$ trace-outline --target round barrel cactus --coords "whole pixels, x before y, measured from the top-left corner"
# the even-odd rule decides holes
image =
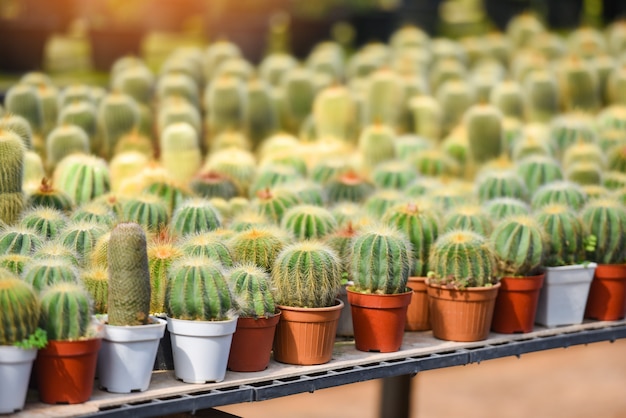
[[[548,183],[540,187],[532,196],[531,205],[533,209],[537,210],[546,205],[554,203],[564,204],[575,211],[579,211],[587,200],[587,196],[582,187],[578,184],[567,180],[557,181]]]
[[[201,197],[209,198],[216,197],[220,197],[227,200],[240,195],[240,190],[235,182],[225,175],[215,172],[209,171],[196,175],[190,182],[190,187],[194,193]]]
[[[22,279],[31,285],[36,291],[40,292],[46,288],[56,283],[66,282],[71,283],[78,283],[79,272],[77,268],[68,261],[61,259],[60,258],[49,258],[34,259],[25,265],[22,275]]]
[[[535,274],[542,267],[547,239],[542,227],[532,215],[521,215],[508,218],[497,225],[491,234],[490,239],[498,264],[498,271],[505,276],[526,276]]]
[[[483,202],[496,198],[503,197],[517,198],[525,201],[528,197],[526,185],[522,177],[516,171],[512,170],[489,170],[481,173],[476,181],[477,192],[479,200]]]
[[[35,231],[46,240],[54,239],[58,236],[68,221],[67,217],[59,210],[48,207],[35,207],[24,212],[20,220],[20,224]]]
[[[591,261],[603,264],[618,264],[626,261],[626,209],[621,202],[615,199],[605,198],[591,201],[582,209],[580,215],[583,223],[586,227],[589,234],[595,237],[595,248],[591,251],[587,250],[587,255]]]
[[[307,239],[320,239],[334,231],[337,227],[337,223],[331,212],[327,209],[319,206],[302,204],[293,207],[285,213],[281,222],[281,227],[290,232],[298,239],[302,240]]]
[[[222,224],[221,216],[213,204],[209,200],[201,198],[192,198],[182,203],[173,213],[171,221],[171,227],[174,232],[182,236],[195,233],[208,232],[220,228]]]
[[[17,221],[25,205],[25,198],[22,192],[22,181],[24,173],[24,169],[25,147],[18,135],[10,131],[0,129],[0,221],[10,225]]]
[[[554,203],[542,207],[536,214],[537,219],[547,235],[548,243],[544,264],[548,267],[557,266],[574,265],[582,262],[585,257],[585,227],[577,213],[567,206],[559,203]]]
[[[292,207],[300,204],[300,201],[296,195],[290,191],[271,189],[267,188],[258,192],[256,196],[252,201],[253,206],[257,212],[265,216],[273,222],[279,225],[286,211]]]
[[[391,161],[383,162],[376,166],[372,174],[372,179],[375,185],[380,188],[398,189],[402,190],[412,181],[417,178],[417,171],[408,162],[400,160],[389,160]]]
[[[40,296],[41,302],[40,319],[39,324],[46,332],[49,340],[77,340],[87,336],[92,316],[92,303],[89,293],[81,286],[77,283],[58,283],[47,288]]]
[[[70,196],[66,193],[58,189],[53,187],[51,182],[48,178],[43,178],[40,187],[28,196],[27,205],[33,207],[41,206],[42,207],[48,207],[66,212],[70,212],[73,208],[73,202]]]
[[[252,263],[270,272],[277,256],[285,247],[291,243],[292,237],[284,230],[276,226],[263,226],[259,227],[253,227],[235,234],[228,242],[234,262],[239,263]]]
[[[471,156],[475,163],[480,165],[485,162],[500,156],[502,149],[503,132],[502,127],[502,114],[499,109],[492,105],[479,103],[470,107],[464,117],[464,122],[466,126]]]
[[[138,223],[152,232],[157,232],[167,226],[169,218],[167,207],[163,201],[158,196],[147,193],[144,193],[139,196],[130,199],[123,203],[124,219],[129,222],[133,222]]]
[[[270,276],[266,271],[253,264],[238,265],[227,271],[226,276],[228,282],[232,290],[233,299],[236,301],[238,314],[242,317],[262,318],[271,316],[275,314],[276,310],[274,299],[270,285]]]
[[[445,233],[454,230],[465,229],[470,230],[485,236],[489,236],[493,228],[493,223],[492,219],[483,206],[471,204],[464,205],[452,208],[446,215],[443,220],[442,228]]]
[[[23,271],[25,266],[32,260],[31,256],[23,254],[12,253],[8,253],[0,256],[0,268],[7,270],[19,276],[21,275]]]
[[[49,170],[53,171],[57,164],[65,157],[71,154],[76,153],[87,155],[90,151],[90,140],[88,135],[81,127],[74,125],[59,125],[52,130],[46,137],[46,160]]]
[[[54,173],[54,185],[62,191],[68,194],[72,199],[75,204],[80,205],[88,202],[99,196],[106,194],[110,191],[110,175],[108,166],[105,160],[92,155],[75,154],[71,154],[62,159],[55,168]]]
[[[182,240],[177,243],[176,248],[185,255],[190,256],[200,256],[217,260],[226,268],[232,267],[234,263],[230,248],[220,233],[213,231],[187,235]]]
[[[108,228],[112,227],[117,220],[117,216],[110,206],[101,201],[91,201],[80,206],[74,210],[70,217],[71,220],[76,222],[83,221],[96,223]]]
[[[390,126],[379,123],[365,127],[358,138],[358,149],[361,155],[363,165],[368,169],[374,169],[378,164],[395,158],[395,146],[394,144],[396,136],[394,131]]]
[[[91,253],[98,239],[107,232],[107,228],[99,224],[85,221],[81,221],[77,222],[69,222],[61,233],[59,237],[60,242],[77,253],[81,260],[81,265],[85,265],[88,261]]]
[[[530,206],[525,202],[515,198],[508,198],[496,198],[486,202],[483,206],[485,211],[496,223],[510,216],[517,215],[530,214],[531,210]]]
[[[29,255],[33,253],[35,249],[42,245],[44,238],[33,229],[18,225],[17,226],[0,229],[0,254],[5,254],[12,253]]]
[[[328,203],[331,205],[346,201],[348,202],[361,203],[370,195],[374,192],[375,186],[361,175],[353,171],[349,171],[331,180],[323,187],[326,194]]]
[[[550,182],[564,179],[564,174],[559,162],[550,157],[536,155],[538,156],[529,156],[519,161],[517,165],[517,172],[524,180],[531,196],[539,187]]]
[[[0,310],[3,314],[0,318],[0,346],[11,345],[29,338],[37,329],[40,312],[39,300],[31,285],[21,280],[13,274],[5,270],[0,270]]]

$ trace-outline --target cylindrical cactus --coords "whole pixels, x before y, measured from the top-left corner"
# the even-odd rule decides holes
[[[139,103],[148,103],[153,95],[155,80],[154,74],[146,65],[140,64],[124,67],[112,75],[111,84],[113,89],[121,92],[130,96]]]
[[[208,232],[219,228],[222,224],[221,216],[213,204],[209,200],[201,198],[192,198],[182,203],[173,213],[171,221],[171,226],[174,232],[182,236],[203,232]]]
[[[237,310],[240,317],[250,317],[257,318],[268,317],[274,315],[276,311],[274,299],[270,285],[270,278],[268,273],[264,270],[253,264],[238,265],[227,271],[226,277],[232,291],[232,295],[237,305]]]
[[[580,214],[582,222],[586,227],[589,234],[595,237],[595,248],[591,251],[587,250],[587,255],[590,260],[603,264],[616,264],[623,263],[626,259],[626,210],[621,202],[615,199],[604,198],[591,201],[582,209]]]
[[[158,236],[154,237],[148,242],[147,251],[150,272],[151,292],[150,313],[165,313],[165,298],[167,286],[167,274],[168,270],[175,261],[183,256],[183,251],[169,238],[163,233]]]
[[[502,113],[505,116],[523,119],[524,115],[524,99],[522,86],[517,82],[513,80],[505,80],[495,85],[490,95],[490,100],[491,104],[498,108]]]
[[[80,206],[71,214],[70,219],[77,222],[82,221],[92,222],[100,224],[106,227],[112,227],[117,218],[115,212],[106,203],[99,201],[91,201]]]
[[[46,332],[49,340],[77,340],[87,336],[91,321],[92,311],[92,304],[90,296],[86,290],[77,283],[58,283],[47,288],[41,295],[40,325]]]
[[[204,94],[204,100],[207,116],[207,124],[212,136],[225,131],[233,129],[240,129],[243,127],[245,103],[246,97],[243,81],[237,77],[224,74],[212,80],[206,87]]]
[[[536,210],[548,204],[557,203],[564,204],[577,212],[580,210],[587,200],[587,197],[583,189],[576,183],[564,180],[562,181],[556,181],[548,183],[542,186],[533,194],[531,202],[532,208]]]
[[[502,114],[499,109],[492,105],[479,103],[470,107],[464,117],[464,123],[467,129],[468,140],[471,158],[475,163],[479,165],[485,162],[499,157],[502,151],[503,134],[502,127]]]
[[[167,207],[163,201],[158,196],[151,194],[145,193],[137,197],[130,199],[123,204],[124,219],[129,222],[133,222],[138,223],[152,232],[157,232],[168,225],[169,216]]]
[[[508,218],[499,223],[490,235],[490,240],[495,254],[499,272],[504,276],[526,276],[535,274],[542,267],[545,251],[546,237],[542,227],[535,218],[529,215],[522,215]]]
[[[0,346],[13,345],[26,339],[36,331],[40,313],[39,300],[35,292],[31,286],[6,270],[0,270],[0,310],[3,314],[0,318]]]
[[[49,258],[34,259],[26,265],[22,274],[22,279],[31,285],[36,291],[40,292],[46,288],[56,283],[66,282],[71,283],[78,283],[79,273],[78,269],[68,261],[61,259],[47,257]]]
[[[53,187],[49,179],[43,177],[40,187],[28,196],[27,202],[28,206],[35,207],[48,207],[66,212],[70,212],[73,208],[73,203],[71,197],[66,193],[58,189]]]
[[[105,160],[91,155],[73,154],[65,157],[56,167],[54,174],[54,182],[55,187],[68,194],[73,200],[75,204],[80,205],[89,201],[110,191],[110,175],[108,166]]]
[[[61,125],[65,124],[78,126],[84,130],[90,139],[90,148],[92,152],[96,151],[94,142],[92,142],[96,134],[96,126],[97,112],[96,108],[92,102],[87,100],[74,100],[62,106],[60,109],[58,117],[58,124]]]
[[[418,95],[409,100],[408,105],[413,123],[412,130],[416,135],[433,141],[437,141],[441,138],[443,129],[443,119],[444,117],[440,103],[434,97],[426,95]]]
[[[151,292],[150,275],[147,251],[147,241],[145,232],[139,224],[131,222],[119,223],[112,231],[109,243],[108,260],[109,270],[108,324],[116,326],[140,325],[149,323]]]
[[[432,271],[429,275],[429,283],[451,286],[457,288],[490,286],[497,283],[496,268],[496,262],[493,252],[484,236],[470,230],[454,230],[439,236],[431,248],[429,261]]]
[[[94,314],[106,314],[108,311],[108,291],[109,287],[108,280],[108,273],[106,269],[102,268],[90,268],[92,269],[81,270],[79,276],[79,280],[89,294],[93,302],[93,310]]]
[[[331,138],[351,142],[356,122],[356,108],[352,94],[345,86],[337,85],[333,85],[320,91],[315,97],[312,112],[315,124],[316,132],[318,138],[326,139]]]
[[[39,247],[43,242],[44,240],[35,230],[18,225],[17,226],[9,227],[0,230],[0,254],[16,253],[17,254],[24,254],[28,255],[33,253],[35,249]]]
[[[465,229],[473,231],[487,237],[491,232],[493,228],[493,222],[489,215],[482,206],[473,204],[468,204],[452,208],[446,215],[443,220],[442,228],[445,233],[454,230]]]
[[[298,66],[288,70],[284,75],[281,81],[281,90],[283,97],[286,120],[285,121],[288,128],[291,132],[298,132],[304,121],[311,113],[316,92],[313,80],[314,76],[313,71],[303,66]]]
[[[374,123],[373,125],[369,125],[363,129],[358,139],[358,149],[361,155],[363,166],[369,169],[373,169],[377,165],[382,162],[395,159],[395,133],[391,126],[378,123]]]
[[[359,232],[352,242],[351,250],[352,258],[350,268],[355,290],[360,292],[376,294],[388,294],[403,293],[407,291],[406,286],[413,262],[413,255],[411,243],[405,234],[395,227],[384,224],[380,224],[365,228]]]
[[[32,129],[28,121],[23,117],[17,114],[7,113],[0,118],[0,131],[11,131],[16,134],[21,139],[26,150],[33,150],[33,134]]]
[[[159,138],[160,148],[160,160],[162,165],[169,173],[174,180],[186,183],[197,173],[201,166],[202,155],[201,154],[199,137],[195,129],[189,124],[185,122],[171,123],[164,129]],[[186,162],[181,165],[181,161]]]
[[[101,148],[99,152],[100,155],[110,158],[117,143],[122,136],[130,132],[139,124],[140,118],[140,112],[138,104],[131,96],[117,91],[113,91],[105,96],[99,106],[97,112],[97,129],[102,140]]]
[[[37,231],[40,236],[47,240],[56,238],[65,226],[68,220],[66,216],[59,210],[47,207],[36,207],[24,212],[19,223],[27,228]]]
[[[246,84],[246,106],[244,110],[244,130],[251,141],[253,148],[257,148],[260,143],[266,138],[277,131],[279,127],[279,116],[277,107],[275,103],[272,99],[271,87],[263,80],[259,78],[254,78]]]
[[[159,102],[163,102],[172,97],[180,97],[186,99],[194,106],[198,108],[200,107],[200,93],[197,82],[188,74],[180,72],[162,74],[156,82],[155,91],[156,98]]]
[[[158,136],[161,136],[166,128],[171,124],[185,122],[194,128],[199,139],[202,132],[202,116],[199,109],[187,100],[178,96],[172,96],[174,97],[169,97],[158,106],[156,119]]]
[[[548,245],[544,263],[547,267],[571,265],[581,263],[585,257],[585,246],[584,242],[585,228],[579,216],[568,207],[562,204],[555,203],[544,206],[536,213],[537,219],[542,226],[548,238]]]
[[[523,81],[525,115],[528,122],[549,122],[559,111],[559,91],[556,79],[552,72],[546,70],[535,70],[526,75]]]
[[[10,225],[17,221],[24,207],[24,196],[22,193],[22,181],[24,170],[24,163],[25,147],[18,135],[10,131],[0,130],[0,221]]]
[[[270,272],[277,256],[285,247],[291,243],[292,238],[286,231],[276,226],[270,225],[250,228],[237,233],[228,241],[228,245],[235,263],[252,263]]]
[[[177,319],[187,320],[218,321],[229,319],[232,315],[232,310],[234,306],[231,293],[226,280],[223,268],[219,262],[201,257],[183,257],[173,264],[168,273],[168,286],[166,296],[166,308],[168,316]]]
[[[312,239],[321,239],[325,236],[333,232],[337,227],[336,221],[331,212],[327,209],[319,206],[305,204],[301,204],[291,208],[285,213],[281,222],[281,227],[290,232],[299,240]]]
[[[582,59],[575,55],[571,55],[560,60],[558,67],[559,86],[561,102],[561,106],[566,110],[578,109],[592,112],[597,110],[599,103],[599,92],[597,75],[587,60]]]
[[[341,261],[336,253],[327,244],[314,240],[308,240],[292,244],[284,248],[277,256],[271,271],[271,280],[276,304],[294,307],[305,307],[316,308],[333,306],[341,285]]]
[[[436,92],[436,97],[441,107],[443,117],[442,126],[442,135],[446,135],[461,122],[464,114],[474,102],[474,93],[469,81],[457,79],[453,79],[445,82]]]
[[[65,124],[56,126],[46,137],[46,161],[49,171],[52,172],[58,163],[65,157],[74,153],[78,153],[86,155],[90,153],[90,144],[88,135],[81,127],[74,125],[69,125]]]
[[[4,103],[7,111],[11,113],[17,114],[27,119],[33,132],[40,132],[42,127],[43,115],[41,100],[37,93],[37,88],[29,84],[17,83],[10,87],[6,92]]]

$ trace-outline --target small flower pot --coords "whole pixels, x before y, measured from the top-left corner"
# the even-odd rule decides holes
[[[412,297],[413,291],[408,289],[405,293],[393,294],[368,294],[360,293],[348,288],[348,298],[351,305],[354,329],[355,347],[358,351],[375,352],[394,352],[399,350],[402,343],[407,316],[407,309]]]
[[[269,364],[276,327],[280,318],[280,311],[276,314],[265,318],[239,317],[231,345],[227,368],[232,371],[243,372],[253,372],[265,370]]]
[[[27,350],[12,346],[0,346],[0,384],[2,388],[0,391],[0,414],[10,414],[22,410],[25,404],[29,380],[33,363],[37,355],[37,349],[27,349]]]
[[[591,319],[608,321],[621,319],[625,317],[626,294],[626,264],[599,264],[596,269],[590,288],[587,300],[584,317]]]
[[[344,309],[342,309],[338,322],[336,336],[344,338],[353,338],[354,334],[353,325],[352,315],[350,306],[348,300],[346,288],[348,286],[343,285],[340,290],[338,297],[344,304]]]
[[[97,338],[83,340],[71,341],[49,341],[46,347],[38,351],[36,362],[36,368],[37,386],[39,390],[39,398],[41,402],[51,404],[74,404],[86,402],[92,395],[97,359],[102,340]]]
[[[407,309],[407,316],[405,328],[405,331],[425,331],[431,329],[428,299],[427,292],[427,288],[425,283],[426,277],[409,277],[407,284],[407,287],[411,288],[413,292],[413,295],[410,303]]]
[[[501,286],[496,299],[491,329],[495,332],[508,334],[517,333],[527,333],[533,330],[540,291],[543,285],[545,273],[539,275],[520,277],[503,277],[500,281]]]
[[[219,382],[225,378],[232,337],[237,325],[237,316],[231,319],[223,321],[202,321],[167,318],[167,326],[170,334],[174,364],[175,377],[186,383],[196,383]]]
[[[281,310],[281,317],[277,325],[273,346],[274,359],[282,363],[300,365],[308,365],[323,364],[331,361],[339,317],[344,304],[337,298],[334,306],[321,308],[299,308],[280,305],[276,307]]]

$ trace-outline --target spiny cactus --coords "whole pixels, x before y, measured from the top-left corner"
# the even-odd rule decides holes
[[[254,227],[270,225],[269,219],[264,215],[257,212],[253,210],[248,209],[239,213],[232,218],[229,225],[229,229],[238,232],[246,230]]]
[[[578,162],[569,166],[564,173],[566,179],[582,185],[601,184],[603,179],[603,170],[597,163],[591,162]]]
[[[92,268],[100,268],[104,269],[108,268],[108,248],[110,236],[110,230],[97,239],[89,256],[88,265]]]
[[[510,216],[519,215],[530,214],[531,210],[530,206],[525,202],[519,199],[503,197],[505,198],[496,198],[486,202],[483,205],[485,211],[492,220],[496,223]]]
[[[465,229],[473,231],[487,237],[491,232],[493,228],[493,222],[489,215],[482,206],[474,204],[468,204],[452,208],[445,216],[443,220],[442,228],[445,233],[454,230]]]
[[[10,225],[17,221],[24,207],[24,196],[22,193],[22,181],[24,169],[24,162],[25,148],[21,140],[18,135],[10,131],[0,130],[0,221]]]
[[[244,110],[244,130],[252,143],[252,148],[256,149],[261,142],[266,138],[277,131],[279,127],[279,111],[275,103],[272,98],[271,87],[266,81],[260,78],[253,78],[247,82],[245,87],[246,101],[246,107]]]
[[[269,225],[265,226],[253,227],[239,232],[232,236],[228,243],[233,259],[234,263],[252,263],[270,272],[272,268],[274,261],[280,252],[288,245],[292,242],[293,238],[284,230],[276,226]]]
[[[446,182],[442,188],[429,190],[427,194],[424,196],[425,200],[429,200],[434,208],[444,213],[445,213],[457,206],[472,203],[474,199],[472,192],[464,182]]]
[[[204,93],[204,103],[207,114],[207,124],[212,136],[224,131],[231,129],[237,129],[243,126],[245,103],[246,96],[243,81],[237,77],[224,74],[212,80],[207,86]]]
[[[165,204],[160,198],[155,195],[145,193],[137,197],[130,199],[123,204],[124,218],[126,221],[138,223],[152,232],[157,232],[163,228],[168,224],[169,217],[167,208]]]
[[[543,70],[535,70],[531,72],[524,78],[523,83],[525,110],[526,119],[531,122],[549,122],[559,111],[559,90],[555,75],[550,71],[545,69]]]
[[[604,170],[607,164],[605,152],[602,149],[598,143],[587,143],[581,142],[569,146],[565,151],[562,158],[562,164],[564,169],[566,170],[574,164],[583,162],[586,163],[593,163]]]
[[[180,72],[163,74],[156,82],[155,91],[156,99],[160,102],[165,102],[168,98],[175,97],[181,97],[188,101],[194,106],[198,108],[200,107],[200,93],[198,85],[191,75]]]
[[[505,276],[526,276],[535,274],[542,267],[547,239],[541,226],[534,217],[527,215],[509,217],[497,225],[491,234],[490,239],[498,264],[498,271]]]
[[[367,198],[363,203],[363,208],[367,214],[376,219],[381,219],[388,208],[404,200],[404,195],[401,191],[394,189],[378,189]]]
[[[542,226],[548,238],[548,244],[544,265],[550,267],[557,266],[572,265],[577,264],[583,261],[585,256],[585,246],[584,242],[585,228],[579,216],[568,207],[562,204],[555,203],[544,206],[536,213],[537,219]]]
[[[580,210],[587,200],[587,197],[583,189],[576,183],[564,180],[565,181],[556,181],[548,183],[542,186],[536,191],[532,197],[531,204],[532,208],[536,210],[546,205],[554,203],[559,203],[564,204],[576,212]]]
[[[206,199],[198,198],[192,198],[182,203],[174,212],[172,216],[171,223],[172,230],[179,235],[184,236],[189,234],[212,231],[218,228],[222,225],[222,221],[221,216],[213,204]]]
[[[465,113],[474,102],[474,91],[469,81],[458,79],[454,79],[444,82],[436,92],[436,96],[437,100],[441,106],[443,116],[442,127],[442,135],[446,135],[454,129],[462,120]]]
[[[301,179],[286,183],[276,188],[277,190],[284,189],[289,190],[296,194],[301,203],[324,207],[326,198],[322,185],[314,181],[303,179]]]
[[[347,202],[360,203],[366,200],[375,190],[375,186],[368,180],[365,177],[354,171],[349,171],[334,179],[329,181],[324,187],[328,203],[332,205],[342,202]]]
[[[81,287],[78,283],[58,283],[47,288],[41,295],[41,311],[39,324],[46,332],[49,340],[77,340],[88,335],[89,327],[91,322],[92,310],[92,305],[90,297],[86,290]]]
[[[282,250],[276,258],[271,271],[271,280],[276,304],[294,307],[305,307],[316,308],[333,306],[341,284],[341,261],[336,253],[327,244],[313,240],[308,240],[289,245]]]
[[[525,201],[528,197],[526,185],[523,179],[514,169],[509,170],[489,170],[479,174],[476,184],[478,197],[481,202],[485,202],[494,198],[505,197],[517,198]]]
[[[209,171],[207,172],[197,174],[190,182],[190,187],[194,193],[201,197],[209,198],[216,197],[220,197],[227,200],[240,195],[240,190],[235,182],[225,175],[215,172]]]
[[[45,141],[46,147],[46,160],[49,172],[52,172],[58,163],[65,157],[73,153],[86,154],[90,154],[90,147],[89,136],[81,127],[74,125],[69,125],[65,124],[56,126],[46,137]]]
[[[504,116],[514,117],[516,118],[523,119],[524,115],[524,99],[522,86],[517,81],[511,80],[504,80],[494,86],[489,98],[491,103],[501,111]]]
[[[75,100],[61,107],[58,116],[58,125],[74,125],[82,128],[90,139],[94,138],[96,134],[96,122],[97,114],[96,107],[90,101],[82,100]],[[90,142],[90,151],[96,151],[91,145],[96,145]]]
[[[202,117],[199,109],[195,107],[192,103],[180,96],[173,96],[168,98],[158,107],[156,119],[158,136],[161,136],[166,128],[171,124],[185,122],[192,126],[198,135],[198,138],[202,131]]]
[[[97,223],[84,221],[69,222],[59,236],[59,241],[64,245],[71,249],[81,257],[81,265],[85,265],[88,261],[91,253],[98,239],[105,234],[108,230],[107,228]]]
[[[159,197],[166,205],[169,214],[173,213],[184,201],[192,197],[193,193],[185,187],[179,183],[168,179],[161,180],[150,181],[142,191],[142,193],[149,194]]]
[[[418,95],[410,99],[408,103],[412,122],[412,132],[419,136],[433,141],[437,141],[441,138],[443,129],[443,121],[444,117],[440,103],[434,97],[426,95]]]
[[[66,212],[70,212],[74,207],[71,197],[66,193],[53,187],[50,180],[44,177],[42,178],[40,187],[28,196],[27,205],[33,207],[48,207]]]
[[[273,188],[303,178],[303,176],[299,173],[297,169],[292,166],[284,164],[273,164],[269,163],[260,167],[255,178],[250,187],[249,194],[252,197],[261,190],[268,188]]]
[[[110,191],[110,174],[106,161],[93,155],[74,154],[66,156],[55,168],[53,182],[56,187],[70,196],[75,204],[80,205],[89,201]]]
[[[498,157],[502,151],[502,141],[503,137],[502,124],[502,113],[493,105],[479,103],[470,107],[464,117],[464,123],[467,128],[467,132],[470,152],[473,161],[479,165],[485,162]]]
[[[167,286],[167,274],[168,270],[175,261],[183,256],[183,252],[164,231],[158,235],[149,240],[147,247],[147,252],[150,271],[151,292],[150,313],[165,313],[165,297]]]
[[[94,314],[106,314],[108,311],[107,307],[108,303],[108,291],[109,287],[108,280],[108,273],[106,269],[102,268],[92,268],[90,269],[85,269],[80,271],[79,277],[79,281],[89,294],[93,303],[93,308]]]
[[[31,85],[22,83],[18,83],[11,86],[6,92],[4,103],[7,111],[24,117],[29,123],[34,132],[40,132],[42,127],[43,117],[42,107],[40,98],[37,93],[37,89]]]
[[[217,151],[210,154],[201,170],[201,173],[212,171],[228,176],[236,182],[241,191],[242,195],[247,196],[248,190],[256,175],[256,160],[254,156],[250,151],[234,148],[229,148],[223,150]]]
[[[302,240],[309,239],[320,239],[336,230],[337,225],[336,221],[331,212],[325,208],[317,206],[305,204],[301,204],[291,208],[285,213],[281,222],[281,227],[290,232],[298,239]]]
[[[626,259],[626,210],[621,202],[615,199],[604,198],[591,201],[582,209],[580,214],[582,222],[587,228],[588,233],[595,237],[595,248],[591,251],[587,250],[587,255],[590,260],[603,264],[616,264],[623,263]]]
[[[27,228],[32,229],[38,233],[42,237],[46,240],[54,239],[58,236],[68,221],[67,217],[59,210],[47,207],[35,207],[24,212],[20,220],[20,224]]]
[[[108,261],[109,270],[108,324],[116,326],[141,325],[149,323],[151,292],[150,275],[147,251],[147,241],[145,232],[139,224],[131,222],[119,223],[112,231],[109,242]]]
[[[23,226],[18,225],[16,226],[0,229],[0,254],[6,254],[11,253],[28,255],[33,253],[35,249],[39,247],[43,243],[44,239],[34,230]]]
[[[365,228],[354,238],[351,248],[352,258],[350,268],[355,290],[364,293],[389,294],[403,293],[407,290],[406,285],[414,260],[411,243],[404,233],[392,226],[381,224]]]
[[[269,188],[258,192],[256,198],[252,200],[252,203],[257,212],[265,216],[273,222],[277,224],[281,222],[285,212],[290,208],[300,203],[300,201],[294,193],[286,190],[273,190]]]
[[[550,157],[540,156],[529,156],[518,162],[517,167],[517,172],[523,178],[528,190],[531,195],[540,187],[545,184],[550,182],[564,179],[564,173],[559,163],[554,159]]]
[[[191,234],[186,236],[176,244],[176,249],[186,256],[200,256],[217,260],[226,268],[232,267],[234,263],[229,246],[222,235],[216,230],[211,232],[207,232],[195,234]]]
[[[569,147],[581,143],[597,143],[597,134],[594,124],[594,120],[591,114],[578,111],[571,111],[573,112],[564,113],[556,117],[550,121],[550,136],[549,140],[556,153],[557,158],[561,158]]]
[[[166,309],[169,317],[186,320],[217,321],[231,319],[234,306],[231,293],[226,280],[223,268],[219,262],[201,257],[183,257],[173,264],[168,273],[168,286],[166,296]]]
[[[152,97],[155,80],[154,74],[145,64],[138,64],[123,68],[113,74],[111,81],[113,89],[129,95],[139,103],[148,103]]]
[[[281,86],[280,86],[284,101],[285,121],[290,132],[298,132],[304,121],[311,113],[316,92],[315,86],[313,82],[314,74],[311,70],[303,66],[297,66],[286,71],[281,81]]]
[[[63,282],[74,283],[78,283],[78,269],[68,261],[61,259],[60,258],[46,258],[34,259],[26,265],[22,274],[22,279],[31,285],[36,291],[40,292],[53,284]]]
[[[314,181],[322,185],[324,185],[338,176],[355,169],[353,166],[347,159],[336,156],[318,161],[310,170],[309,177]]]
[[[160,160],[162,165],[169,173],[173,180],[186,183],[197,173],[201,166],[202,155],[201,154],[199,137],[195,129],[189,124],[185,122],[171,123],[164,129],[159,138],[160,150]],[[181,161],[186,162],[181,165]]]
[[[21,275],[23,271],[25,266],[32,260],[31,256],[23,254],[12,253],[8,253],[0,256],[0,268],[8,270],[13,273],[19,276]]]
[[[236,302],[239,316],[244,317],[262,318],[271,316],[275,314],[276,309],[273,295],[271,291],[269,273],[253,264],[240,264],[227,271],[226,277],[232,292],[233,297]]]
[[[394,142],[396,136],[391,126],[380,123],[375,123],[365,127],[362,131],[358,139],[358,149],[362,158],[362,163],[367,169],[372,169],[378,164],[395,158],[395,147]]]
[[[566,110],[578,109],[592,112],[597,110],[599,103],[599,93],[597,75],[587,60],[581,59],[576,55],[572,55],[561,59],[557,68],[558,73],[562,107]]]
[[[101,201],[91,201],[80,206],[71,214],[70,219],[77,222],[82,221],[92,222],[100,224],[106,227],[112,227],[117,218],[116,214],[114,212],[108,205]]]
[[[113,91],[105,96],[99,106],[97,112],[97,129],[102,140],[101,146],[99,150],[99,154],[110,159],[117,143],[122,136],[130,132],[139,124],[140,118],[140,112],[138,104],[131,96],[117,91]]]
[[[422,151],[413,156],[410,161],[419,173],[425,176],[437,177],[438,176],[455,176],[460,174],[460,165],[454,158],[441,149],[436,148]]]
[[[0,318],[0,346],[12,345],[26,339],[36,331],[40,313],[39,300],[35,292],[31,286],[6,270],[0,270],[0,310],[3,314]]]
[[[32,129],[28,121],[23,117],[19,115],[11,113],[8,113],[0,117],[0,130],[5,131],[10,131],[16,134],[21,139],[26,150],[33,150],[33,134]]]
[[[607,189],[612,190],[616,190],[623,189],[626,185],[626,173],[615,171],[606,171],[602,173],[602,183]]]
[[[626,173],[626,144],[615,146],[607,151],[607,168],[610,170],[614,170]]]
[[[395,159],[378,164],[375,168],[372,174],[372,179],[375,185],[380,188],[391,188],[400,190],[404,189],[407,185],[417,177],[417,171],[407,162]]]

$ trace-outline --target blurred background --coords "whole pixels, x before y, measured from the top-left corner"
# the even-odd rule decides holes
[[[321,0],[312,1],[292,0],[60,0],[0,0],[0,76],[7,78],[15,74],[33,70],[96,77],[98,72],[107,72],[115,59],[130,54],[143,57],[155,70],[172,50],[179,46],[202,46],[216,39],[225,38],[239,44],[247,60],[257,63],[267,52],[286,51],[300,58],[304,57],[316,42],[332,39],[341,43],[348,51],[371,41],[386,41],[393,30],[407,23],[412,23],[424,29],[432,36],[458,38],[504,29],[511,16],[529,9],[538,14],[551,29],[566,30],[583,25],[602,26],[624,15],[626,1],[618,0]]]

